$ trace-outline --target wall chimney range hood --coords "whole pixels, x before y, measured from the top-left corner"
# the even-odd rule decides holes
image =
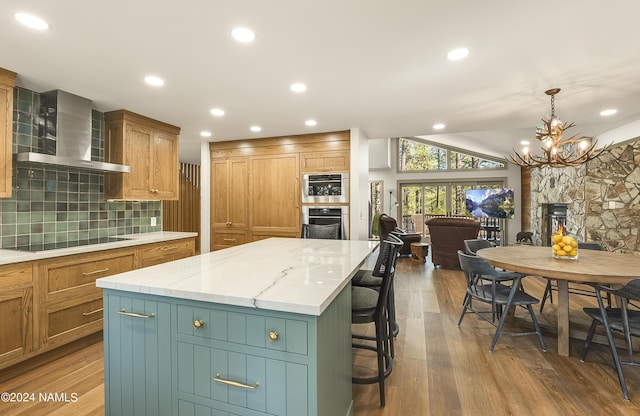
[[[118,172],[129,173],[131,170],[129,166],[91,160],[92,101],[60,90],[55,90],[40,94],[41,100],[39,138],[39,148],[37,152],[16,153],[13,159],[18,162],[30,162],[109,172]]]

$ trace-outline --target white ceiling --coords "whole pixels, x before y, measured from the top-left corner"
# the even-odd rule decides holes
[[[640,119],[640,47],[638,43],[639,0],[543,0],[533,1],[481,0],[399,0],[393,1],[371,0],[181,0],[112,0],[101,2],[82,0],[3,0],[0,9],[0,66],[18,73],[18,85],[40,92],[58,88],[91,99],[98,110],[107,111],[123,108],[182,127],[180,150],[182,161],[199,162],[200,142],[298,134],[359,128],[370,139],[415,135],[433,135],[433,123],[444,122],[447,128],[430,139],[500,157],[524,140],[531,137],[540,119],[550,113],[549,99],[543,91],[556,86],[563,90],[556,98],[556,113],[566,121],[577,122],[575,130],[591,137]],[[47,20],[52,28],[46,32],[33,32],[14,21],[13,13],[26,10]],[[253,28],[257,38],[252,44],[238,44],[229,34],[236,25]],[[450,62],[444,57],[449,50],[463,45],[471,50],[464,61]],[[159,75],[167,81],[163,88],[151,88],[142,81],[147,74]],[[308,89],[303,95],[291,92],[288,86],[295,82],[307,83]],[[218,119],[208,113],[213,106],[223,108],[227,115]],[[600,117],[600,110],[615,107],[619,113],[609,118]],[[264,129],[259,133],[251,133],[248,128],[256,123]],[[200,130],[211,130],[213,138],[201,139]],[[317,119],[317,127],[305,127],[305,119]]]

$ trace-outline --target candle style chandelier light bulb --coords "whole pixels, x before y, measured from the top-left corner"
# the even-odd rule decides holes
[[[506,157],[509,162],[524,167],[534,167],[538,168],[547,167],[562,168],[560,167],[578,166],[597,157],[611,145],[608,145],[600,149],[596,149],[597,141],[580,136],[580,133],[564,138],[564,132],[576,125],[572,123],[564,123],[555,115],[555,95],[560,92],[559,87],[545,91],[546,94],[551,97],[551,116],[547,119],[542,119],[543,125],[537,127],[535,137],[540,143],[540,153],[533,153],[529,147],[524,147],[521,153],[515,151]]]

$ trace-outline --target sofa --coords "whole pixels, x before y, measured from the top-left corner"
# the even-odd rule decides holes
[[[380,242],[387,238],[388,234],[393,231],[395,235],[399,237],[404,243],[399,252],[400,255],[411,255],[411,243],[421,241],[421,234],[417,233],[408,233],[398,228],[396,219],[385,214],[382,214],[379,219],[380,225]]]
[[[436,266],[451,268],[460,269],[460,265],[457,252],[459,250],[465,251],[464,240],[477,239],[480,228],[480,223],[472,219],[464,218],[444,217],[430,218],[425,223],[428,228],[430,236],[432,263]]]

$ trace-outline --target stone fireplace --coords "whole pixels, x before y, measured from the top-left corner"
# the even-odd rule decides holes
[[[541,245],[545,242],[543,236],[547,231],[544,212],[548,208],[548,204],[566,204],[566,228],[568,233],[574,235],[578,241],[598,241],[609,251],[640,254],[640,243],[638,236],[640,225],[640,138],[614,145],[597,158],[579,167],[531,169],[531,228],[534,244]]]

